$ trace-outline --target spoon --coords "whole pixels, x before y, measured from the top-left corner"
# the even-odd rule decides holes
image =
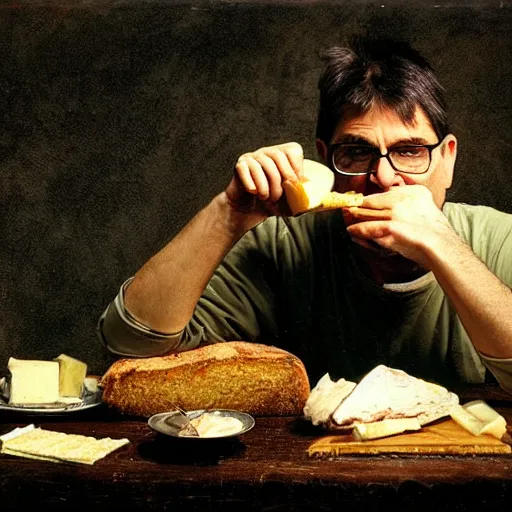
[[[172,427],[179,428],[180,435],[199,437],[199,434],[197,430],[190,422],[190,418],[187,412],[176,404],[172,403],[171,404],[180,415],[169,416],[165,418],[164,422]],[[202,415],[205,412],[203,411],[198,414],[194,416],[193,420],[194,419]]]

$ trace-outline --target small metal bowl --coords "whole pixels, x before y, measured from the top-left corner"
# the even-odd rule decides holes
[[[180,435],[179,421],[173,422],[173,418],[181,416],[178,411],[165,412],[156,414],[150,417],[148,421],[148,426],[155,431],[162,434],[181,439],[209,440],[218,439],[223,439],[238,436],[245,433],[253,428],[255,421],[253,417],[249,414],[237,411],[224,409],[210,409],[206,412],[221,417],[232,417],[238,419],[242,424],[241,428],[235,432],[226,435],[202,437],[184,435]],[[191,418],[199,416],[204,410],[197,410],[193,411],[187,411],[187,415]]]

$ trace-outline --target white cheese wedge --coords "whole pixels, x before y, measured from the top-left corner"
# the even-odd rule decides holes
[[[59,392],[61,397],[80,397],[87,371],[87,365],[83,362],[64,354],[60,354],[55,360],[59,363]]]
[[[415,417],[413,418],[387,419],[377,422],[356,424],[352,432],[354,439],[358,441],[363,441],[381,438],[402,433],[406,431],[413,431],[421,429],[421,425],[418,419]]]
[[[417,417],[420,423],[424,425],[444,416],[448,416],[451,406],[459,403],[458,397],[442,386],[413,377],[404,371],[388,367],[384,365],[378,365],[361,379],[354,389],[340,404],[332,414],[332,419],[334,423],[342,427],[350,427],[358,423],[371,423],[385,419],[395,419]]]
[[[499,439],[507,432],[507,423],[504,417],[482,400],[474,400],[463,405],[463,408],[485,424],[481,432],[490,434]]]
[[[310,420],[315,425],[319,425],[327,423],[332,413],[345,397],[349,395],[355,387],[356,383],[346,380],[342,378],[335,382],[331,380],[329,374],[325,374],[311,391],[303,410],[305,418]]]
[[[26,360],[15,359],[11,357],[8,362],[8,367],[12,376],[10,386],[9,404],[33,404],[57,402],[59,399],[59,363],[52,361]]]

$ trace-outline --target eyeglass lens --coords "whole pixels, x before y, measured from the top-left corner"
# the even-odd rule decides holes
[[[333,155],[333,163],[337,170],[343,172],[352,174],[365,173],[369,172],[375,161],[382,157],[386,157],[395,170],[410,173],[423,173],[427,171],[430,164],[430,152],[427,147],[419,146],[403,146],[391,149],[386,155],[382,155],[378,149],[370,146],[352,145],[342,145],[335,148]]]

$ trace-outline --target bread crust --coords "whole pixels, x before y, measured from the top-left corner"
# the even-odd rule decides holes
[[[258,416],[274,416],[301,415],[310,391],[309,380],[303,363],[293,354],[273,346],[237,341],[212,344],[189,351],[158,357],[139,359],[121,359],[113,363],[102,378],[100,385],[103,389],[103,399],[106,404],[126,414],[147,417],[157,413],[174,410],[173,403],[187,410],[210,408],[222,408],[238,410]]]
[[[361,206],[364,198],[363,194],[351,191],[343,193],[340,193],[332,191],[325,195],[322,199],[322,203],[319,208],[321,210],[336,209],[340,208],[349,207]]]

